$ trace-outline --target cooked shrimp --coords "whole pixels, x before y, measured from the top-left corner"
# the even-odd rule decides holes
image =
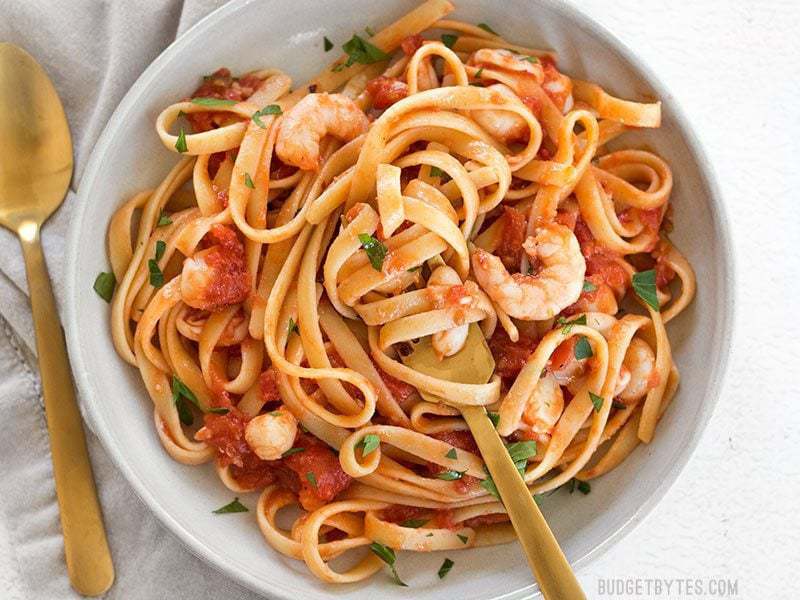
[[[543,70],[544,80],[542,88],[563,114],[569,111],[574,107],[574,100],[572,94],[573,85],[571,79],[559,71],[551,61],[545,61]]]
[[[593,312],[614,315],[618,312],[618,304],[613,290],[610,286],[603,282],[601,277],[594,275],[586,278],[595,288],[590,291],[583,291],[576,303],[569,307],[566,312],[569,314]]]
[[[269,413],[258,415],[248,422],[245,429],[245,439],[247,443],[258,457],[264,460],[277,460],[281,458],[282,454],[292,447],[297,433],[297,420],[285,407],[269,412]]]
[[[366,116],[350,98],[341,94],[320,93],[308,95],[286,112],[282,119],[275,146],[277,156],[285,163],[307,170],[314,170],[319,166],[320,154],[320,140],[326,135],[331,135],[343,141],[350,141],[367,130],[369,122]]]
[[[431,338],[433,348],[440,361],[445,357],[454,355],[462,349],[466,341],[469,329],[469,325],[461,325],[447,330],[434,333]],[[461,285],[461,281],[455,270],[448,266],[442,265],[435,269],[430,276],[428,280],[428,285]]]
[[[522,117],[510,111],[498,110],[473,110],[471,115],[475,121],[493,137],[507,144],[513,142],[526,140],[529,135],[529,127]],[[504,96],[517,100],[516,94],[509,88],[502,84],[492,84],[488,89],[495,90]]]
[[[618,396],[623,401],[627,403],[640,399],[652,388],[658,384],[658,375],[655,369],[655,355],[648,343],[635,336],[631,341],[622,364],[630,373],[630,381]]]
[[[511,71],[525,73],[532,75],[539,84],[544,80],[544,72],[540,63],[530,57],[520,55],[505,49],[480,49],[475,52],[469,60],[469,64],[474,65],[481,65],[492,66]]]
[[[620,395],[630,382],[631,378],[631,374],[629,370],[623,364],[620,368],[617,380],[613,394],[614,398]]]
[[[542,267],[536,275],[509,274],[499,258],[481,249],[476,249],[472,255],[472,265],[475,276],[482,289],[511,317],[524,320],[543,320],[551,318],[576,301],[581,294],[585,271],[585,262],[577,240],[571,230],[554,222],[539,227],[535,236],[529,237],[522,246],[532,261],[538,260]]]
[[[564,397],[560,386],[553,376],[549,375],[540,378],[527,403],[522,416],[522,420],[529,425],[531,432],[542,435],[550,435],[564,409]]]

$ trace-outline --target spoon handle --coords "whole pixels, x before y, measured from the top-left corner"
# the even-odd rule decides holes
[[[461,410],[500,495],[543,595],[548,600],[581,600],[586,598],[576,577],[524,481],[517,470],[503,443],[483,408],[479,406],[463,406]]]
[[[70,580],[75,590],[86,597],[103,594],[113,583],[114,571],[92,473],[81,417],[74,393],[61,323],[59,319],[39,236],[39,225],[32,221],[25,221],[18,230],[24,256],[35,330],[46,417],[49,434],[53,468],[63,534],[66,563]]]

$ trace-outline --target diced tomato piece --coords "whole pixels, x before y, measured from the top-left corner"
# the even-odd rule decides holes
[[[274,368],[270,367],[260,375],[259,383],[263,401],[266,404],[282,401],[277,383],[276,372]]]
[[[371,96],[374,108],[379,109],[385,109],[404,98],[408,95],[408,85],[404,82],[397,78],[380,76],[369,81],[366,87],[367,93]]]
[[[229,69],[222,67],[209,76],[204,77],[203,83],[192,93],[191,98],[204,97],[239,101],[247,99],[263,81],[254,75],[247,75],[241,78],[233,77]],[[199,132],[211,130],[217,126],[216,120],[224,113],[212,111],[192,113],[186,116],[194,132]]]
[[[574,349],[577,342],[577,336],[571,336],[559,344],[551,355],[548,361],[548,369],[552,371],[557,371],[565,367],[568,363],[572,361],[574,357]]]
[[[496,363],[495,370],[503,379],[515,378],[526,363],[528,358],[536,348],[537,342],[531,338],[521,335],[517,342],[512,342],[505,331],[499,326],[489,340],[489,346]]]
[[[408,520],[418,519],[430,512],[429,509],[404,505],[392,505],[382,511],[382,519],[389,522],[396,523],[401,523]]]
[[[542,85],[543,90],[558,108],[562,113],[566,105],[567,99],[571,96],[572,90],[572,82],[570,78],[559,72],[552,60],[545,57],[541,62],[543,67],[544,77],[544,81]]]
[[[416,397],[416,388],[409,384],[398,379],[386,372],[374,363],[374,365],[384,383],[392,394],[395,399],[404,410],[410,399]]]
[[[511,207],[505,206],[503,214],[500,218],[502,219],[502,230],[500,243],[494,254],[499,257],[507,269],[517,271],[521,261],[523,249],[522,245],[525,239],[526,219],[523,213]]]
[[[311,435],[301,434],[294,445],[305,449],[301,452],[292,454],[283,459],[283,464],[296,474],[299,482],[299,499],[302,506],[307,510],[313,510],[332,500],[352,483],[352,478],[343,471],[336,454],[325,444]]]
[[[523,96],[521,99],[523,103],[530,109],[533,114],[537,119],[541,119],[542,111],[542,104],[538,97],[532,96]]]
[[[555,219],[556,222],[570,229],[571,230],[575,231],[578,217],[579,215],[578,211],[558,210]]]
[[[419,34],[415,34],[406,37],[401,41],[400,46],[403,52],[408,56],[413,55],[422,45],[425,39]]]

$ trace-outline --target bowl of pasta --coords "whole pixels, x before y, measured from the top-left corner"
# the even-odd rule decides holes
[[[642,519],[675,481],[701,435],[719,391],[731,334],[733,267],[723,206],[707,161],[675,101],[656,77],[614,37],[567,5],[549,1],[506,1],[502,11],[477,0],[299,2],[232,1],[193,27],[155,60],[126,95],[100,138],[83,178],[69,245],[67,330],[72,363],[89,421],[120,469],[155,515],[197,554],[252,589],[275,598],[383,597],[524,598],[536,590],[501,501],[458,406],[484,407],[571,562],[578,567],[604,551]],[[434,361],[455,365],[471,339],[489,348],[477,369],[487,377],[444,378],[417,370],[403,358],[424,343]]]

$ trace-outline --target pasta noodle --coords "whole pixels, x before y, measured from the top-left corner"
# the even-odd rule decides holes
[[[236,493],[260,491],[256,519],[265,539],[278,552],[305,562],[313,575],[333,584],[363,580],[394,559],[393,550],[453,550],[510,541],[514,533],[458,407],[485,406],[533,494],[596,478],[620,464],[642,442],[650,442],[679,382],[665,326],[690,304],[696,287],[691,265],[670,241],[672,174],[664,159],[649,151],[618,146],[626,130],[660,125],[660,104],[617,99],[596,84],[573,79],[558,69],[554,53],[508,42],[488,28],[444,19],[453,7],[447,0],[430,0],[368,39],[355,35],[321,75],[298,87],[280,70],[266,69],[234,77],[224,68],[209,76],[192,96],[162,110],[155,127],[166,148],[183,155],[160,184],[134,196],[118,209],[109,225],[109,259],[118,284],[112,300],[111,332],[118,354],[139,371],[153,403],[155,428],[169,456],[186,465],[214,462],[222,483]],[[494,360],[487,383],[459,383],[421,372],[403,362],[409,350],[428,337],[439,359],[458,354],[472,335],[486,338]],[[374,550],[345,571],[333,569],[332,559],[366,545]],[[281,510],[296,505],[302,510],[288,529],[281,528]]]

